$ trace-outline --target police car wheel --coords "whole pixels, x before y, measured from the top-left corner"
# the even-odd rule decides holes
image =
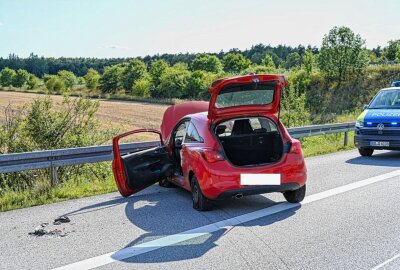
[[[373,154],[374,150],[375,149],[369,148],[360,148],[358,149],[361,156],[371,156]]]

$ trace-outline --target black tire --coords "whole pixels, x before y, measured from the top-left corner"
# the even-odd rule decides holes
[[[374,151],[374,149],[370,148],[358,148],[358,150],[361,156],[372,156],[372,155]]]
[[[191,180],[191,188],[192,196],[193,208],[199,211],[209,211],[212,209],[212,205],[210,200],[205,197],[202,193],[196,177],[197,176],[193,176]]]
[[[306,185],[305,185],[300,188],[296,190],[291,191],[287,191],[283,193],[284,196],[286,200],[290,203],[297,203],[301,202],[305,198],[306,190]]]
[[[174,184],[167,180],[169,179],[165,178],[159,181],[159,186],[167,188],[171,188],[174,187]]]

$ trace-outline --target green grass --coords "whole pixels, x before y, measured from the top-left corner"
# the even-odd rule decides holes
[[[331,153],[339,151],[350,150],[355,148],[353,140],[354,132],[349,132],[348,139],[348,145],[344,147],[344,133],[331,134],[302,138],[301,140],[303,152],[306,158],[307,157],[319,155]]]
[[[7,211],[11,210],[56,202],[85,197],[103,194],[113,192],[117,190],[113,177],[111,175],[101,180],[95,180],[81,179],[68,181],[57,187],[52,188],[48,185],[49,180],[41,184],[40,183],[34,188],[30,190],[20,191],[8,191],[0,195],[0,211]],[[354,149],[353,138],[353,131],[349,135],[349,143],[346,147],[343,145],[344,137],[343,133],[337,134],[333,134],[310,137],[301,139],[303,151],[306,157],[330,153],[346,150]]]
[[[52,188],[50,187],[36,187],[30,190],[18,191],[8,191],[1,195],[0,196],[0,212],[39,205],[48,204],[73,199],[97,195],[113,192],[117,190],[113,177],[108,177],[101,181],[96,180],[94,181],[85,180],[75,181],[69,181],[57,187]]]

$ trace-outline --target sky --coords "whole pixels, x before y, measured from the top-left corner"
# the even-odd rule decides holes
[[[40,56],[51,57],[96,57],[101,58],[132,57],[168,53],[190,53],[227,51],[232,48],[245,49],[257,44],[284,45],[296,46],[300,44],[320,47],[324,35],[335,26],[347,26],[366,40],[366,47],[386,46],[389,40],[400,39],[400,0],[288,0],[284,1],[254,0],[97,0],[0,0],[0,57],[7,57],[11,52],[26,58],[32,52]]]

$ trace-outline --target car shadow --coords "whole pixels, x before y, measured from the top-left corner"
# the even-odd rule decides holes
[[[400,151],[387,151],[380,153],[376,151],[375,151],[373,155],[369,157],[365,157],[361,156],[347,160],[346,163],[359,165],[376,166],[395,167],[399,167],[400,165]]]
[[[153,263],[177,261],[197,258],[202,256],[212,249],[217,246],[216,241],[231,231],[226,228],[182,242],[169,246],[162,247],[156,251],[148,252],[125,259],[120,260],[125,248],[144,243],[167,236],[172,235],[251,212],[275,205],[280,204],[260,195],[249,196],[241,199],[231,199],[220,201],[214,203],[214,210],[209,212],[199,212],[192,209],[191,193],[178,188],[162,192],[158,192],[143,194],[137,194],[127,198],[119,197],[106,202],[99,203],[84,207],[66,214],[67,216],[87,213],[122,204],[125,204],[125,215],[132,224],[145,232],[142,235],[134,239],[123,248],[112,255],[113,258],[127,263]],[[301,206],[300,204],[290,209],[265,217],[235,226],[251,227],[256,226],[266,227],[277,222],[284,220],[294,215]]]

